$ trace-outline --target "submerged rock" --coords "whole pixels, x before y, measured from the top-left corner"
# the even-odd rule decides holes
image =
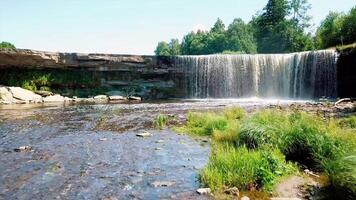
[[[21,146],[19,147],[14,149],[14,151],[18,152],[31,151],[32,149],[32,147],[28,146]]]
[[[211,193],[211,189],[209,188],[199,188],[198,190],[197,188],[197,193],[201,195],[211,194],[209,193]]]
[[[175,184],[175,182],[169,181],[156,181],[150,184],[154,187],[167,187],[171,186]]]
[[[244,196],[240,198],[242,199],[240,200],[250,200],[250,198],[246,196]]]

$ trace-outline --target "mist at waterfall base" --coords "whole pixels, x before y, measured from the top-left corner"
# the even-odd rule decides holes
[[[320,51],[313,51],[285,54],[262,54],[250,55],[246,54],[230,55],[217,54],[215,55],[191,56],[179,56],[174,59],[175,65],[183,68],[185,72],[185,88],[188,98],[201,99],[251,98],[252,97],[266,99],[312,99],[324,97],[329,98],[335,98],[337,95],[337,76],[336,71],[337,53],[333,50],[324,50]]]

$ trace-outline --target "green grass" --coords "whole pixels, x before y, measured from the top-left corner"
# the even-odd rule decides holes
[[[201,174],[201,179],[205,185],[209,187],[214,191],[215,191],[225,186],[230,187],[237,187],[243,190],[247,190],[251,187],[261,188],[267,191],[271,191],[273,187],[277,182],[277,180],[283,176],[294,172],[296,168],[291,164],[286,162],[282,153],[278,149],[266,150],[267,149],[259,150],[250,150],[245,147],[239,147],[237,148],[227,143],[223,144],[215,144],[208,165],[203,170]]]
[[[159,129],[161,130],[165,128],[167,124],[168,120],[168,116],[166,115],[160,114],[158,115],[154,118],[153,123],[154,127]]]
[[[247,116],[241,108],[231,108],[220,112],[188,113],[187,124],[177,129],[192,135],[212,136],[212,152],[208,164],[201,173],[201,180],[204,185],[211,188],[216,192],[226,186],[239,188],[245,190],[254,185],[262,191],[273,191],[273,186],[286,175],[295,172],[295,166],[292,162],[304,168],[325,172],[329,177],[331,186],[335,189],[335,194],[339,194],[343,198],[353,199],[356,194],[356,130],[355,126],[356,116],[339,119],[326,119],[310,114],[296,110],[288,111],[269,109],[256,112]]]

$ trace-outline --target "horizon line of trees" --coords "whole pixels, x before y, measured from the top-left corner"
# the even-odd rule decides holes
[[[254,16],[250,22],[246,23],[240,18],[233,19],[233,22],[226,27],[222,20],[218,18],[214,25],[209,31],[199,30],[195,32],[193,31],[185,35],[180,43],[178,39],[172,39],[168,42],[163,41],[159,42],[155,50],[155,54],[159,56],[196,55],[222,53],[247,53],[251,54],[258,53],[286,53],[319,49],[323,49],[339,45],[348,44],[356,42],[356,5],[347,13],[330,12],[317,29],[314,37],[310,31],[311,23],[311,16],[308,15],[308,11],[311,7],[307,0],[269,0],[267,4],[262,11]]]

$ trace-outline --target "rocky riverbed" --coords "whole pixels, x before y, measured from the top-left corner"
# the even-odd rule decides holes
[[[207,162],[210,151],[209,140],[202,138],[192,138],[186,135],[178,135],[169,128],[162,130],[153,129],[152,120],[161,113],[171,117],[171,124],[184,123],[186,112],[192,110],[215,110],[230,106],[241,106],[249,111],[266,107],[279,107],[283,109],[291,107],[297,107],[315,112],[323,111],[325,115],[338,113],[345,114],[354,112],[354,104],[344,104],[337,107],[332,105],[300,101],[293,101],[246,99],[232,100],[184,100],[177,101],[113,104],[70,105],[60,104],[23,104],[0,105],[0,170],[0,199],[206,199],[210,196],[196,194],[196,190],[200,187],[198,179],[199,170],[203,168]]]

